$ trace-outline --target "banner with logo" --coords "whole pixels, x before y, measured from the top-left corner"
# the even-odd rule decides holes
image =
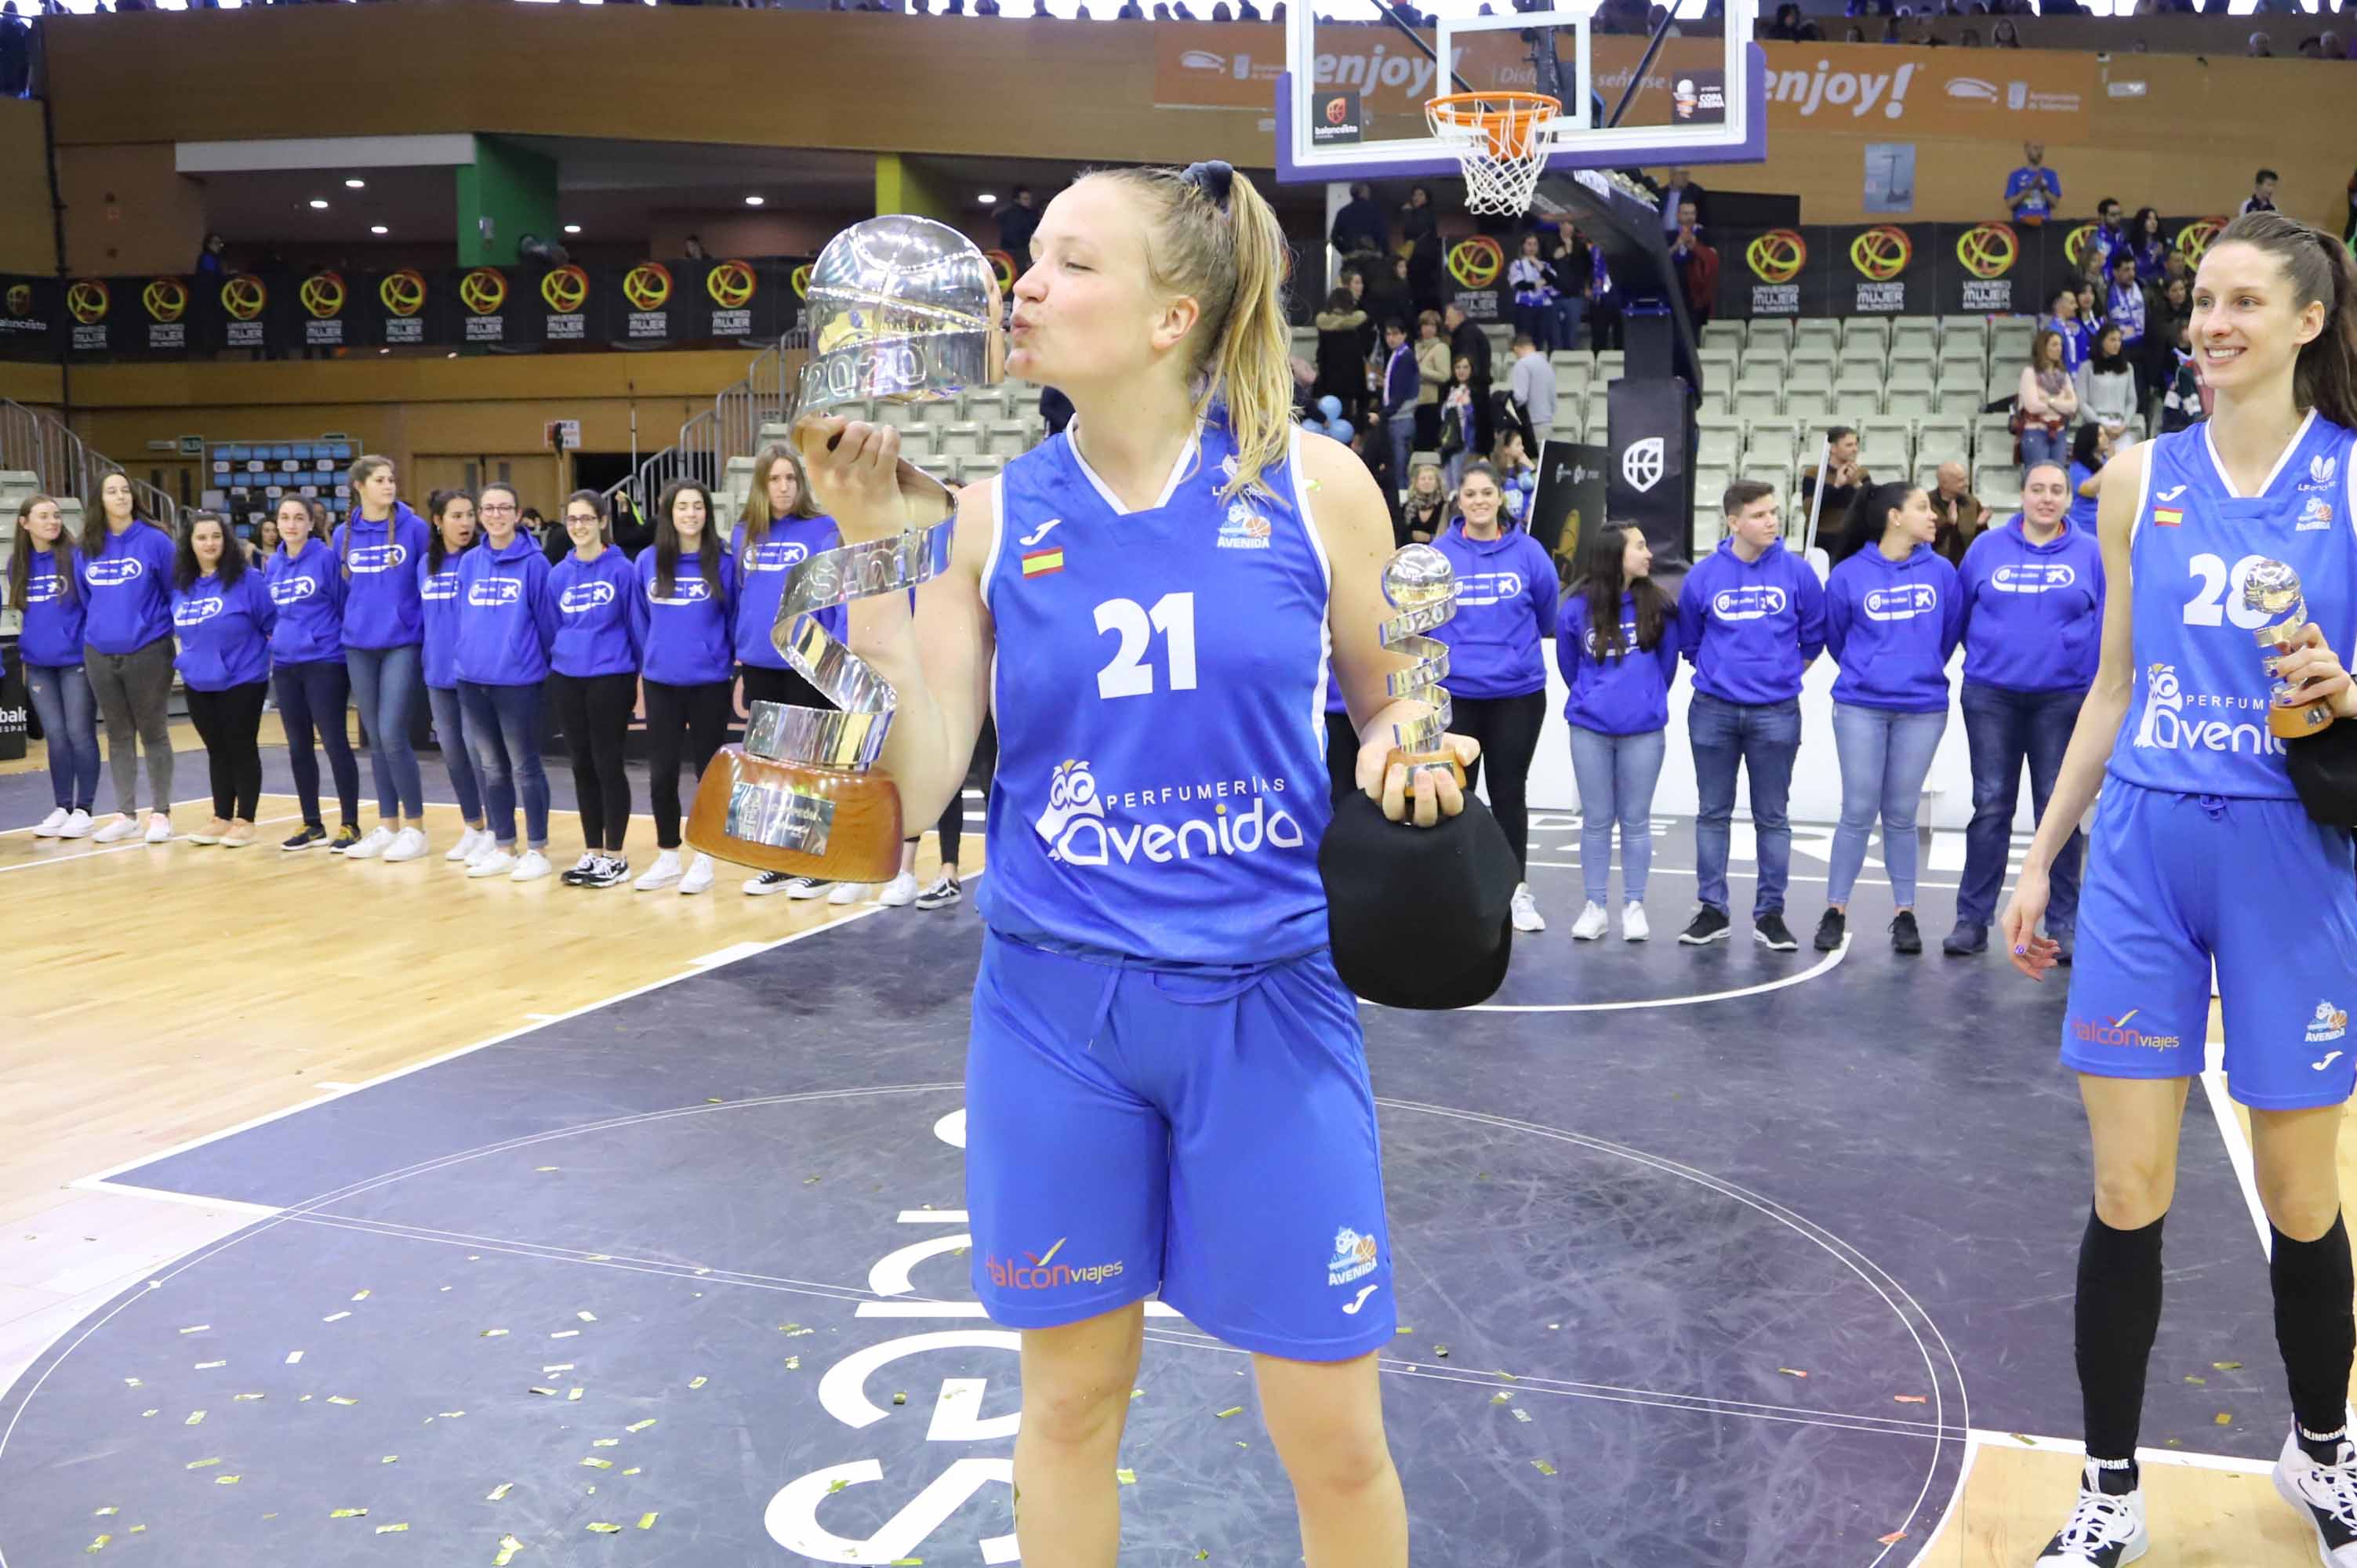
[[[540,335],[545,319],[530,296],[520,293],[519,286],[527,281],[521,269],[482,265],[456,273],[451,292],[455,303],[457,342],[466,347],[489,348],[539,347],[544,340]]]
[[[360,301],[366,343],[372,347],[436,346],[449,340],[438,323],[443,301],[449,293],[447,275],[438,272],[430,278],[418,269],[405,268],[363,274]]]
[[[1831,265],[1835,231],[1822,226],[1719,234],[1713,238],[1721,256],[1717,318],[1724,319],[1815,317],[1834,314]]]
[[[0,355],[54,359],[63,352],[67,342],[63,289],[55,279],[19,276],[0,279]]]
[[[613,294],[611,276],[597,277],[579,265],[570,264],[546,269],[532,285],[529,296],[514,308],[537,317],[537,340],[546,344],[600,342],[607,337],[603,310]]]
[[[1499,241],[1483,233],[1460,238],[1453,243],[1444,256],[1444,287],[1448,303],[1457,305],[1469,320],[1481,323],[1512,322],[1512,293],[1505,285],[1506,252]]]

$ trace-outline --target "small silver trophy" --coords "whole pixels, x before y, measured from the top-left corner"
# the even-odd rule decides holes
[[[2261,560],[2253,564],[2245,576],[2242,596],[2244,607],[2268,618],[2254,633],[2263,653],[2263,663],[2269,676],[2276,676],[2281,654],[2290,649],[2308,622],[2300,580],[2294,567],[2277,560]],[[2327,704],[2288,705],[2280,700],[2293,689],[2278,678],[2271,687],[2267,720],[2270,734],[2287,741],[2315,734],[2333,724],[2333,716]]]
[[[765,870],[855,882],[888,881],[898,869],[902,826],[898,789],[876,764],[898,704],[892,686],[823,627],[814,612],[870,596],[909,590],[947,569],[953,536],[953,498],[944,484],[903,458],[898,470],[909,525],[897,535],[812,554],[791,571],[770,637],[786,661],[835,706],[823,710],[759,702],[751,705],[743,748],[728,747],[705,774],[686,835],[696,849]],[[821,416],[845,403],[871,399],[907,403],[939,402],[1004,379],[1003,300],[994,268],[975,246],[954,230],[925,218],[892,214],[860,222],[834,236],[813,265],[806,301],[813,352],[802,369],[794,437],[809,456]]]
[[[1444,742],[1453,716],[1449,693],[1442,683],[1450,670],[1448,645],[1426,634],[1454,618],[1456,596],[1453,569],[1446,554],[1428,543],[1412,543],[1399,550],[1385,565],[1381,582],[1385,598],[1400,613],[1378,625],[1380,645],[1411,659],[1409,667],[1386,673],[1386,692],[1392,699],[1421,701],[1428,705],[1425,715],[1393,725],[1394,749],[1386,760],[1385,773],[1394,762],[1407,766],[1405,787],[1411,794],[1418,773],[1448,771],[1461,787],[1464,771]]]

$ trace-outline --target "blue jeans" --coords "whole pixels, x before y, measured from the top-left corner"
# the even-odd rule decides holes
[[[30,700],[43,731],[55,807],[89,811],[93,807],[102,762],[97,733],[95,700],[82,666],[46,667],[27,663],[25,671]]]
[[[1414,452],[1416,423],[1412,403],[1408,413],[1389,419],[1387,425],[1393,457],[1393,476],[1394,487],[1404,494],[1408,487],[1410,459]]]
[[[2042,462],[2059,464],[2067,475],[2070,460],[2070,441],[2068,429],[2050,432],[2040,425],[2031,424],[2024,429],[2020,438],[2024,476],[2031,467]]]
[[[328,756],[339,799],[341,824],[357,827],[359,784],[357,765],[345,721],[350,682],[345,662],[330,659],[274,666],[272,681],[306,827],[324,829],[319,799],[320,777],[313,743],[314,733]]]
[[[371,753],[371,768],[381,816],[390,821],[397,816],[414,820],[422,818],[424,809],[421,775],[410,732],[414,705],[422,693],[421,648],[415,644],[379,650],[345,649],[354,702]]]
[[[1748,775],[1756,844],[1757,868],[1753,917],[1782,913],[1790,867],[1791,838],[1788,813],[1790,781],[1802,735],[1797,697],[1766,704],[1732,703],[1696,691],[1689,710],[1689,731],[1696,772],[1699,801],[1695,832],[1699,901],[1723,914],[1729,910],[1727,879],[1732,815],[1738,764]]]
[[[1584,295],[1570,294],[1559,295],[1553,307],[1555,322],[1554,349],[1565,350],[1577,350],[1581,348],[1587,301]]]
[[[1946,712],[1908,713],[1835,703],[1833,718],[1842,783],[1841,816],[1832,844],[1827,900],[1833,907],[1847,905],[1864,862],[1868,837],[1878,814],[1883,826],[1884,865],[1897,907],[1908,910],[1915,902],[1919,857],[1917,818],[1921,789],[1947,721]]]
[[[540,747],[544,693],[542,685],[488,685],[461,680],[457,690],[464,710],[465,730],[485,799],[486,824],[500,846],[512,848],[516,841],[516,806],[521,792],[527,843],[533,849],[544,848],[548,836],[549,789]]]
[[[462,704],[457,688],[428,688],[427,693],[436,738],[463,819],[471,825],[482,818],[482,796],[468,745]]]
[[[1570,727],[1571,754],[1579,796],[1582,822],[1581,860],[1586,898],[1602,908],[1608,900],[1614,826],[1619,824],[1625,898],[1641,903],[1646,893],[1651,854],[1650,815],[1665,749],[1665,729],[1631,735],[1610,735],[1574,725]]]
[[[1966,863],[1957,898],[1957,924],[1986,927],[1991,923],[2005,879],[2022,769],[2028,764],[2034,812],[2042,819],[2087,690],[2078,687],[2049,692],[2018,692],[1966,680],[1962,688],[1962,709],[1971,757],[1974,811],[1967,832]],[[2083,836],[2075,828],[2050,869],[2046,929],[2050,936],[2074,929],[2080,891]]]

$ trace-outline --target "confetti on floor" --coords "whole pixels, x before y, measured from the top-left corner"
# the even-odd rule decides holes
[[[332,1510],[329,1516],[331,1520],[365,1517],[368,1511],[365,1508],[359,1509],[342,1509]]]
[[[487,1495],[487,1500],[497,1501],[504,1499],[512,1489],[514,1482],[502,1482]]]
[[[606,1469],[613,1469],[613,1461],[593,1456],[584,1458],[580,1463],[581,1466]]]
[[[623,1527],[618,1524],[608,1522],[590,1522],[586,1527],[589,1531],[604,1534],[619,1533]]]
[[[212,1326],[207,1323],[181,1328],[178,1332],[183,1335],[207,1331]]]
[[[554,1331],[549,1337],[554,1339],[557,1339],[578,1337],[580,1330],[572,1330]]]
[[[788,1357],[784,1364],[787,1370],[800,1370],[800,1359],[797,1355]]]
[[[1547,1461],[1541,1459],[1534,1459],[1531,1463],[1542,1475],[1552,1477],[1557,1474],[1556,1467]]]
[[[137,1388],[142,1386],[142,1380],[135,1377],[126,1377],[124,1380],[126,1386],[132,1388]]]
[[[226,1359],[219,1359],[207,1362],[195,1364],[193,1369],[200,1370],[214,1369],[225,1367],[229,1364]]]
[[[594,1323],[597,1321],[594,1314],[586,1310],[576,1311],[576,1316],[579,1321],[590,1323]]]
[[[391,1465],[398,1462],[399,1455],[389,1455],[382,1456],[381,1465]]]
[[[369,1289],[363,1288],[349,1299],[356,1303],[368,1299],[371,1293]]]
[[[560,1167],[554,1165],[535,1166],[535,1174],[544,1174],[557,1171]]]
[[[566,1396],[567,1402],[577,1402],[582,1399],[585,1391],[579,1387],[576,1387],[569,1390]]]
[[[506,1337],[510,1331],[503,1327],[494,1327],[480,1331],[479,1337]]]
[[[232,1396],[235,1402],[257,1402],[266,1399],[266,1394],[260,1392],[246,1392]]]
[[[285,1365],[296,1365],[300,1363],[303,1359],[305,1352],[298,1349],[288,1352],[285,1361]]]
[[[1517,1407],[1512,1412],[1519,1422],[1529,1423],[1534,1419],[1528,1411]]]
[[[93,1553],[104,1549],[113,1538],[110,1534],[100,1534],[86,1550],[86,1552]]]
[[[637,1528],[643,1530],[651,1529],[659,1516],[657,1512],[649,1512],[642,1515],[637,1524]]]
[[[119,1508],[114,1506],[99,1508],[95,1512],[93,1517],[110,1517],[119,1513]]]
[[[625,1430],[633,1434],[646,1430],[657,1424],[657,1418],[646,1418],[639,1422],[628,1425]]]
[[[328,1402],[332,1404],[343,1406],[350,1406],[355,1405],[360,1402],[355,1398],[345,1396],[329,1396]]]
[[[1927,1402],[1927,1396],[1905,1395],[1893,1396],[1895,1402],[1916,1404],[1923,1404]]]
[[[2188,1375],[2183,1380],[2187,1384],[2198,1386],[2206,1386],[2207,1379],[2199,1376]]]
[[[705,1386],[708,1380],[703,1376],[699,1375],[690,1380],[687,1386],[692,1390],[696,1390]]]
[[[1491,1402],[1493,1404],[1503,1405],[1511,1403],[1511,1396],[1503,1391],[1500,1391],[1492,1396]]]
[[[236,1475],[225,1475],[215,1478],[215,1484],[221,1486],[227,1486],[239,1484],[242,1480],[242,1476]]]
[[[828,1491],[830,1496],[839,1493],[846,1489],[850,1484],[847,1480],[839,1477],[830,1482]]]
[[[184,1422],[184,1425],[191,1426],[201,1423],[207,1414],[206,1411],[200,1409],[192,1412]]]
[[[2233,1419],[2230,1412],[2220,1412],[2214,1418],[2214,1424],[2221,1426],[2227,1426],[2232,1424]]]
[[[641,1468],[638,1466],[633,1466],[619,1472],[623,1477],[636,1476],[641,1473]]]
[[[375,1533],[379,1535],[406,1531],[411,1527],[405,1522],[376,1526]]]
[[[1226,1419],[1241,1412],[1244,1407],[1235,1406],[1217,1412],[1217,1419]]]
[[[1130,1468],[1121,1468],[1116,1470],[1116,1479],[1121,1486],[1134,1486],[1138,1483],[1135,1470]]]
[[[892,1402],[895,1406],[905,1406],[907,1402],[907,1394],[903,1391],[896,1391],[892,1397]]]
[[[553,1388],[533,1386],[528,1388],[528,1392],[534,1394],[553,1397],[558,1391]]]
[[[598,1447],[618,1446],[621,1439],[609,1437],[593,1440],[593,1446]]]
[[[499,1550],[493,1561],[493,1568],[508,1568],[515,1554],[523,1549],[523,1543],[511,1534],[503,1535],[499,1543]]]
[[[1776,1369],[1782,1374],[1800,1379],[1807,1379],[1810,1375],[1806,1370],[1781,1367]]]
[[[149,1409],[142,1412],[143,1418],[147,1417],[152,1417],[161,1412],[158,1409]]]
[[[321,1320],[326,1323],[333,1323],[353,1315],[348,1310],[344,1310],[326,1316]]]
[[[1887,1546],[1893,1545],[1906,1538],[1907,1531],[1903,1530],[1896,1530],[1877,1539],[1879,1544]]]
[[[221,1457],[215,1456],[188,1463],[185,1467],[189,1470],[196,1470],[218,1465],[221,1462]]]
[[[543,1370],[544,1374],[554,1374],[562,1371],[575,1369],[576,1364],[571,1363],[544,1365]]]

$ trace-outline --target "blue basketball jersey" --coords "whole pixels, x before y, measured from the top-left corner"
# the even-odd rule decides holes
[[[2311,413],[2256,496],[2240,496],[2223,476],[2205,422],[2150,443],[2131,546],[2135,621],[2135,689],[2108,766],[2113,776],[2149,789],[2226,797],[2293,799],[2282,743],[2266,726],[2271,683],[2253,633],[2270,618],[2241,602],[2245,578],[2255,564],[2272,559],[2291,565],[2300,579],[2309,616],[2345,658],[2357,641],[2357,437],[2349,430]]]
[[[1010,937],[1179,962],[1263,962],[1298,955],[1327,944],[1326,908],[1315,854],[1331,811],[1324,760],[1329,569],[1303,492],[1297,428],[1285,460],[1263,474],[1263,487],[1222,501],[1236,446],[1219,410],[1180,456],[1157,505],[1126,512],[1063,434],[1007,464],[996,482],[997,524],[981,584],[996,628],[992,700],[1001,750],[986,811],[988,867],[977,905],[991,929]]]

